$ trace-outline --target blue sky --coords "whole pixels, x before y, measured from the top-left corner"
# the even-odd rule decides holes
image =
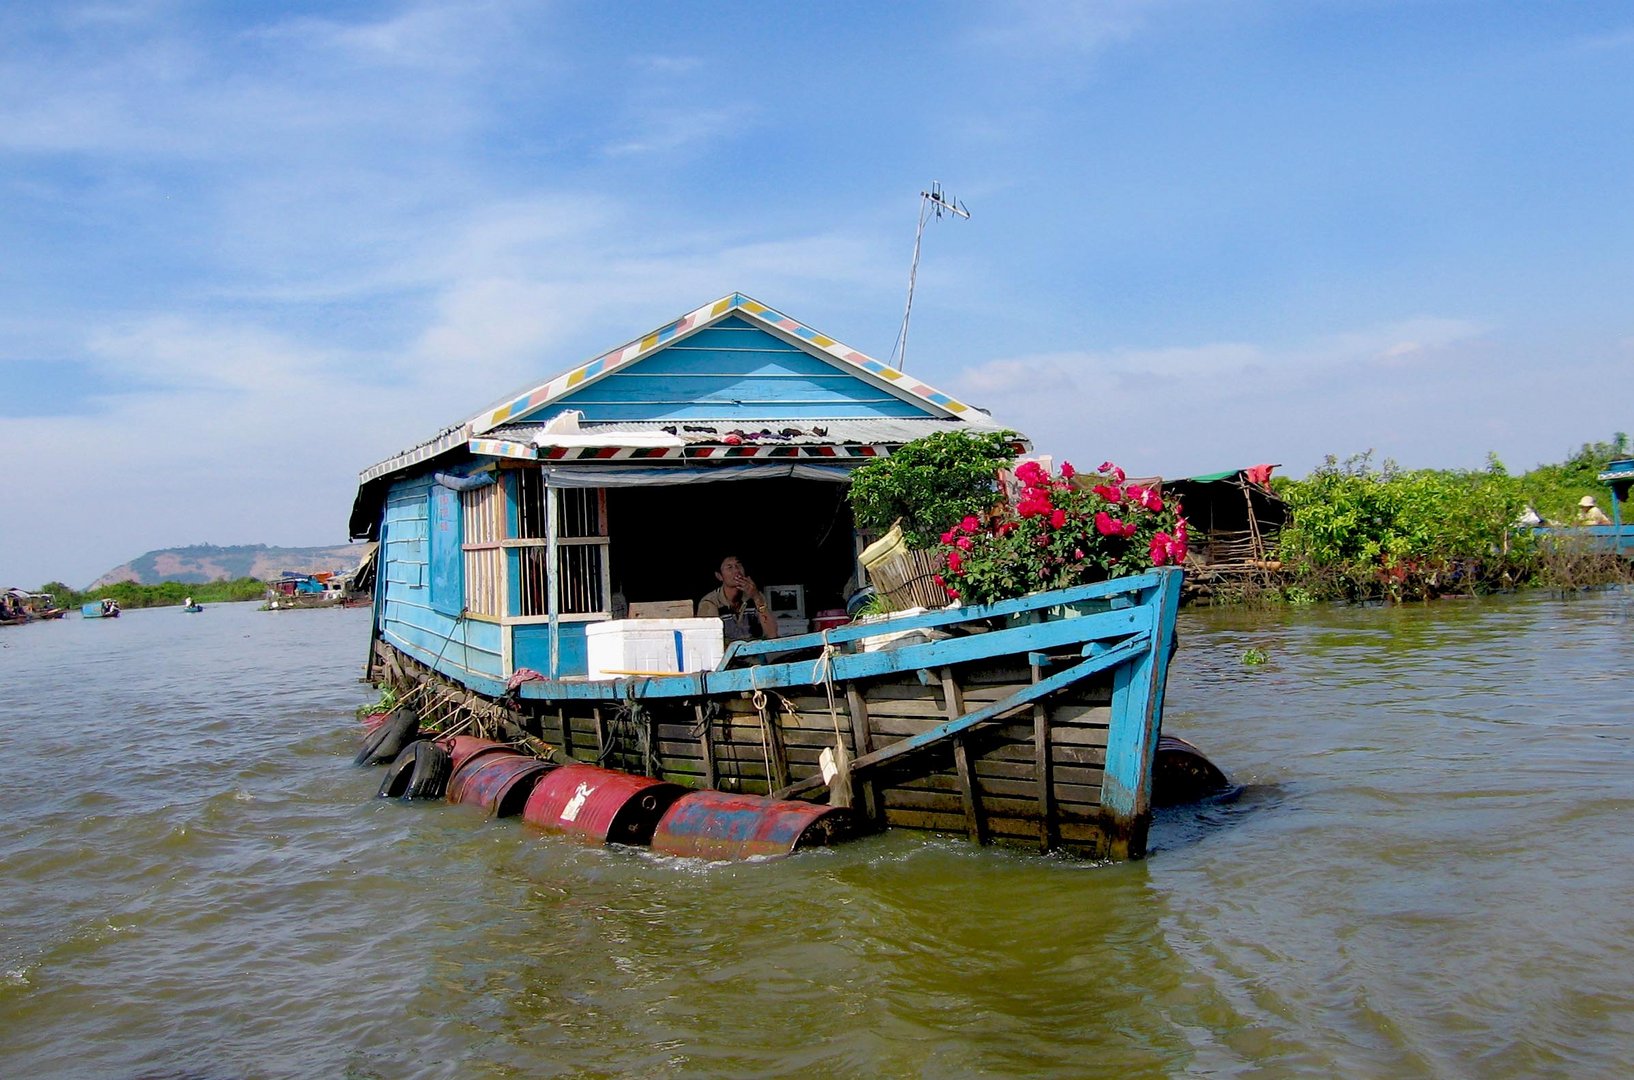
[[[939,179],[973,214],[927,227],[906,368],[1023,430],[1055,457],[1174,476],[1266,461],[1303,476],[1326,456],[1370,450],[1410,467],[1481,467],[1491,451],[1517,472],[1634,426],[1634,4],[1372,0],[1108,0],[1099,3],[769,4],[443,3],[199,4],[150,1],[0,7],[0,447],[0,584],[84,583],[147,549],[193,543],[307,545],[341,542],[358,471],[496,400],[736,289],[869,353],[888,356],[901,318],[920,190]]]

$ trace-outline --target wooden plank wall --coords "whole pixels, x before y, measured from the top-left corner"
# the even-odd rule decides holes
[[[637,773],[652,773],[689,787],[762,794],[818,773],[820,754],[836,743],[836,723],[852,758],[925,731],[950,718],[941,683],[926,686],[912,677],[875,682],[861,691],[870,747],[859,749],[850,707],[842,691],[832,717],[826,694],[765,694],[770,732],[750,699],[738,699],[700,706],[689,703],[645,703],[633,715],[627,707],[573,705],[545,719],[541,736],[562,746],[568,757]],[[966,741],[968,793],[951,746],[925,750],[883,773],[852,794],[860,812],[871,813],[875,797],[885,825],[974,836],[980,842],[996,841],[1043,849],[1063,846],[1095,856],[1104,850],[1104,837],[1097,819],[1110,713],[1110,679],[1083,684],[1045,704],[1047,782],[1040,792],[1037,724],[1033,706],[1023,707],[1012,719],[976,731]],[[963,712],[1006,698],[1032,680],[1028,668],[992,671],[958,688]],[[656,768],[644,760],[643,745],[655,747]]]

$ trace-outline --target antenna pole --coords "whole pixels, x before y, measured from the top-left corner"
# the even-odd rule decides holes
[[[916,232],[904,315],[897,340],[892,349],[889,365],[905,371],[906,347],[923,234],[926,224],[932,215],[939,219],[946,213],[965,219],[970,218],[970,213],[959,200],[943,193],[939,181],[933,181],[930,191],[921,191],[921,204]]]

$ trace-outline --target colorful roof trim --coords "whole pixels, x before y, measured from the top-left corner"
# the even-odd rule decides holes
[[[850,367],[900,397],[917,399],[939,414],[958,418],[976,409],[880,361],[832,339],[742,294],[734,293],[687,314],[658,330],[563,374],[495,408],[478,415],[469,423],[473,433],[479,435],[515,418],[519,418],[594,381],[646,357],[662,347],[735,313],[795,339],[808,350]]]

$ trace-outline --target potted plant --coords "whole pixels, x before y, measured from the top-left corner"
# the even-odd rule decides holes
[[[938,580],[949,597],[965,604],[980,604],[1140,573],[1157,566],[1183,564],[1187,551],[1187,526],[1178,504],[1165,501],[1155,489],[1128,481],[1124,471],[1111,462],[1103,463],[1098,477],[1079,476],[1067,462],[1056,476],[1037,461],[1027,461],[1014,471],[1020,487],[1018,497],[994,515],[968,515],[939,536],[947,567]]]

